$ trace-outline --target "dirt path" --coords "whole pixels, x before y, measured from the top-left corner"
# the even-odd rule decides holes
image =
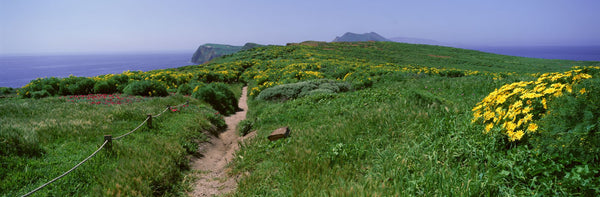
[[[247,103],[247,87],[244,87],[238,105],[242,110],[233,115],[226,117],[227,130],[219,135],[219,137],[213,137],[209,143],[202,144],[199,148],[203,156],[192,161],[192,169],[200,172],[198,180],[194,184],[194,190],[187,195],[192,196],[214,196],[228,193],[235,190],[237,186],[236,177],[229,177],[226,172],[226,166],[231,160],[232,162],[234,152],[238,149],[238,141],[243,140],[244,139],[236,134],[236,127],[241,120],[245,119],[248,108]],[[250,137],[248,135],[244,138]]]

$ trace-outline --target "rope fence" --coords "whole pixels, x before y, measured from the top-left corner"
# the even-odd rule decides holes
[[[163,111],[156,115],[148,114],[146,119],[139,125],[134,129],[120,136],[114,138],[110,135],[105,135],[103,144],[99,148],[86,158],[72,168],[61,175],[55,178],[33,190],[23,195],[22,197],[25,197],[30,195],[49,185],[59,179],[67,175],[86,162],[98,153],[102,149],[106,146],[110,148],[112,147],[112,140],[117,140],[131,134],[140,128],[145,124],[147,124],[149,128],[152,128],[152,118],[156,118],[161,116],[165,111],[171,110],[172,106],[167,106]],[[175,106],[175,109],[189,104],[189,101],[186,101],[185,103]]]

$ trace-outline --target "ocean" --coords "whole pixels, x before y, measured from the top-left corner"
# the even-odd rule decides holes
[[[146,71],[157,69],[174,68],[194,64],[190,62],[193,53],[172,53],[139,53],[117,54],[97,54],[75,55],[38,55],[0,56],[0,87],[10,87],[17,88],[25,85],[36,78],[51,77],[58,77],[62,78],[70,75],[88,77],[106,74],[117,74],[128,70],[135,71],[139,70]]]
[[[600,46],[500,46],[502,47],[495,46],[471,46],[469,47],[460,47],[463,48],[469,49],[498,54],[515,56],[535,58],[550,59],[560,59],[582,61],[600,61]]]
[[[67,77],[70,75],[88,77],[106,74],[117,74],[129,70],[135,71],[138,70],[145,71],[157,69],[173,68],[194,64],[190,62],[192,53],[145,53],[78,55],[62,55],[0,56],[0,87],[11,87],[16,88],[24,86],[32,80],[43,77]],[[600,61],[600,46],[568,47],[558,47],[460,47],[481,51],[500,54],[526,57],[550,59],[585,60],[588,61]]]

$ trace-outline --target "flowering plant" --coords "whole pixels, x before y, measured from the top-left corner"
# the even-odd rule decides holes
[[[565,94],[584,94],[587,92],[585,88],[574,90],[575,85],[586,79],[592,78],[591,73],[597,73],[600,67],[586,67],[582,68],[576,67],[574,69],[563,73],[547,73],[542,75],[535,81],[523,81],[505,85],[494,91],[487,96],[472,109],[473,115],[472,123],[481,123],[485,125],[484,133],[495,132],[500,132],[506,135],[511,142],[521,140],[528,134],[532,134],[538,132],[539,125],[535,122],[549,113],[548,102]]]

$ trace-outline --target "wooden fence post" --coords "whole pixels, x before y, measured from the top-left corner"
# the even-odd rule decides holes
[[[150,114],[146,115],[148,116],[148,119],[147,124],[148,128],[152,129],[152,115]]]
[[[104,140],[107,141],[108,141],[106,145],[106,147],[108,150],[112,150],[112,135],[104,135]]]

